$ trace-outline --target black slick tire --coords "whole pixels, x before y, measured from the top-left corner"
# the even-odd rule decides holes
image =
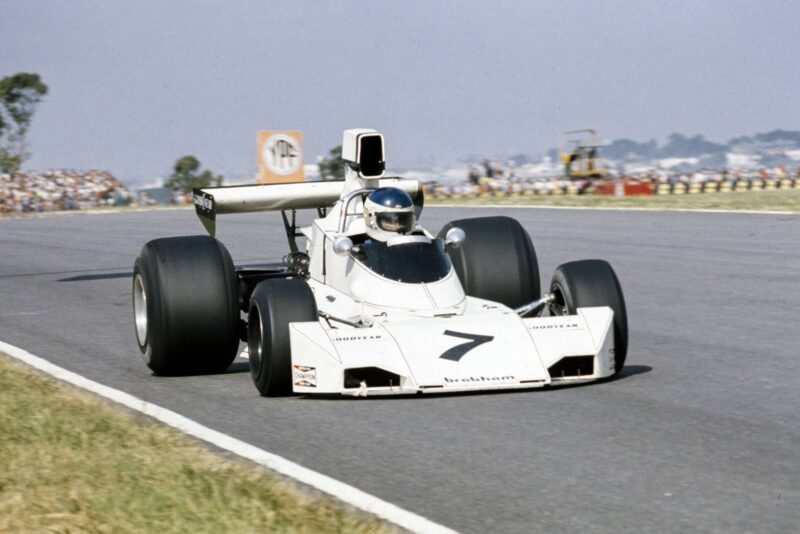
[[[226,370],[236,356],[239,344],[239,293],[236,273],[229,253],[220,242],[209,236],[188,236],[157,239],[149,242],[143,247],[134,264],[133,283],[134,320],[138,345],[149,368],[157,375],[182,375],[216,373]]]
[[[603,260],[590,259],[565,263],[556,268],[551,283],[550,290],[556,299],[550,306],[550,315],[574,315],[579,307],[608,306],[614,311],[614,342],[615,374],[621,371],[625,363],[628,347],[628,329],[626,305],[618,278],[609,263]]]
[[[262,396],[282,396],[289,395],[293,392],[290,334],[289,324],[293,322],[317,321],[317,309],[313,293],[307,283],[300,279],[293,279],[267,279],[257,285],[251,297],[248,318],[248,343],[251,375],[256,388]]]
[[[517,220],[504,216],[494,216],[456,220],[450,222],[440,231],[438,237],[444,239],[448,230],[454,227],[462,228],[465,233],[465,241],[457,248],[447,245],[447,250],[457,274],[467,295],[501,303],[512,308],[516,308],[540,298],[541,293],[538,263],[534,247],[529,235]]]

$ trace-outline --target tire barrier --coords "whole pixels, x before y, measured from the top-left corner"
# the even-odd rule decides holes
[[[574,184],[554,184],[535,187],[529,184],[510,184],[506,187],[488,187],[463,184],[454,185],[428,184],[423,184],[425,196],[432,198],[444,198],[461,199],[494,197],[498,198],[516,196],[552,196],[579,195],[589,193],[589,188],[582,188]]]
[[[718,193],[772,190],[780,190],[800,188],[800,180],[796,179],[772,180],[765,180],[757,179],[755,180],[746,180],[715,182],[711,181],[702,183],[681,183],[669,184],[663,183],[655,184],[654,189],[654,194],[659,195],[668,195]]]
[[[492,188],[467,184],[448,185],[436,184],[423,184],[426,197],[444,199],[458,199],[529,196],[551,196],[596,194],[592,187],[581,187],[577,184],[558,182],[553,182],[545,185],[535,184],[515,183]],[[767,180],[759,179],[751,180],[724,181],[720,182],[712,181],[700,183],[653,183],[653,195],[675,195],[737,192],[771,190],[800,189],[800,179]]]

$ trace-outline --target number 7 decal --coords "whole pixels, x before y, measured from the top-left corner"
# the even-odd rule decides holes
[[[494,337],[490,336],[470,334],[446,330],[443,335],[471,340],[469,342],[454,346],[440,355],[440,358],[458,362],[466,353],[483,344],[492,341]]]

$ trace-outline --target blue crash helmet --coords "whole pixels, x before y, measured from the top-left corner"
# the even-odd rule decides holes
[[[385,241],[400,234],[407,234],[415,229],[415,213],[412,199],[405,191],[392,187],[381,187],[371,192],[364,202],[364,211],[367,234],[374,240]]]

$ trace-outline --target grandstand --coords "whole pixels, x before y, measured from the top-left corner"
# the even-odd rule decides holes
[[[0,174],[0,215],[12,213],[32,213],[41,212],[127,206],[135,202],[135,194],[109,172],[97,170],[80,171],[68,170],[50,170],[45,172],[23,171],[10,174]]]

